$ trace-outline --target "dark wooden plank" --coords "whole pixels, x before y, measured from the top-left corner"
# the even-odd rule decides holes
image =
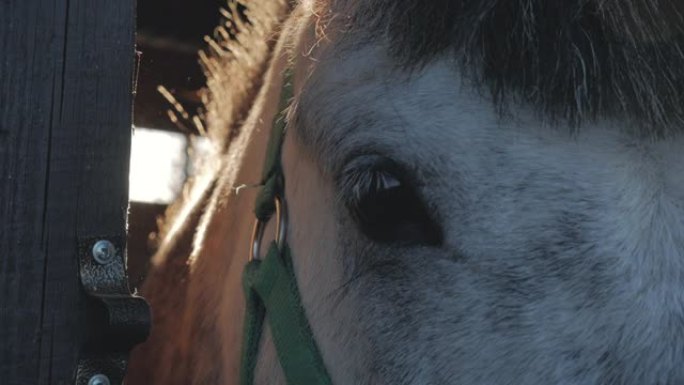
[[[0,0],[0,383],[9,385],[42,384],[72,384],[82,332],[84,295],[78,280],[77,253],[78,239],[93,236],[124,235],[128,184],[128,161],[130,142],[132,76],[134,55],[134,2],[130,0]]]

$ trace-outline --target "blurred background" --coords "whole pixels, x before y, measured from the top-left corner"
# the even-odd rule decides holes
[[[209,148],[209,144],[200,134],[191,119],[202,107],[199,91],[205,85],[205,78],[198,62],[197,52],[205,46],[204,37],[211,34],[220,21],[219,8],[227,8],[227,0],[137,0],[137,85],[134,109],[134,131],[131,151],[130,196],[128,239],[128,271],[131,289],[139,287],[145,276],[150,258],[156,247],[157,221],[171,202],[177,197],[181,190],[183,182],[192,172],[193,159]]]

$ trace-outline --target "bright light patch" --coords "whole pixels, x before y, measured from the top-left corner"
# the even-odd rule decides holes
[[[181,189],[186,176],[187,162],[187,140],[184,135],[160,130],[141,128],[135,128],[133,131],[130,166],[129,185],[129,196],[131,201],[154,203],[170,203],[176,198]]]

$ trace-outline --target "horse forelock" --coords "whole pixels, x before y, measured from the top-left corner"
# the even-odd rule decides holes
[[[317,32],[323,37],[326,24],[333,24],[361,41],[383,40],[399,65],[409,70],[419,68],[436,58],[450,57],[462,71],[495,105],[502,114],[509,113],[511,105],[522,102],[534,107],[545,120],[561,121],[576,129],[588,121],[611,118],[627,121],[635,133],[656,136],[681,131],[684,121],[684,97],[680,91],[684,86],[684,0],[563,0],[551,2],[540,0],[440,0],[425,2],[414,0],[307,0],[299,3],[311,8],[318,18]],[[294,6],[290,0],[245,2],[246,11],[240,12],[233,6],[225,23],[217,27],[207,49],[199,55],[208,79],[205,97],[206,119],[210,136],[225,148],[237,134],[256,97],[282,24]]]
[[[634,131],[641,134],[658,135],[680,130],[684,119],[684,100],[680,91],[684,85],[684,19],[682,15],[684,4],[681,0],[564,0],[556,1],[534,0],[438,0],[426,2],[415,0],[322,0],[323,7],[334,8],[347,14],[337,19],[345,21],[347,29],[360,31],[364,41],[383,39],[389,51],[401,66],[410,69],[420,67],[435,58],[449,57],[492,101],[502,113],[509,112],[511,105],[522,102],[532,106],[547,120],[569,123],[571,127],[578,128],[587,121],[606,118],[620,119],[632,123]]]

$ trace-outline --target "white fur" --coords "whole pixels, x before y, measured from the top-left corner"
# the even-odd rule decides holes
[[[293,250],[300,288],[315,336],[336,384],[612,384],[639,385],[684,383],[684,191],[684,137],[655,141],[643,140],[626,133],[625,122],[605,121],[583,126],[576,137],[568,129],[545,122],[524,106],[514,106],[512,115],[500,117],[488,101],[463,79],[454,63],[441,59],[412,74],[397,71],[381,46],[368,46],[340,52],[334,46],[312,51],[312,73],[303,83],[285,147],[286,193],[291,212],[289,241]],[[442,247],[398,247],[374,245],[358,231],[338,196],[334,176],[347,157],[357,150],[377,151],[409,167],[420,178],[420,192],[437,213],[446,238]],[[281,383],[273,378],[279,370],[268,342],[260,366],[260,383]],[[343,291],[339,290],[352,272],[367,269]]]

